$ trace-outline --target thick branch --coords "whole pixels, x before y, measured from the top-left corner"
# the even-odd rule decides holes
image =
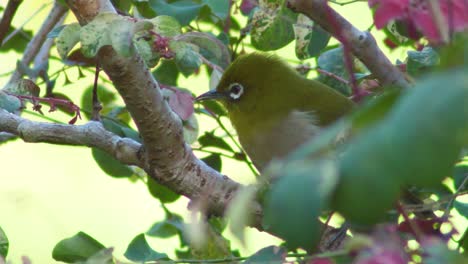
[[[38,32],[34,35],[33,39],[29,42],[24,52],[23,58],[20,63],[27,66],[30,64],[39,51],[46,38],[48,34],[62,18],[67,12],[67,8],[55,1],[52,9],[44,22]],[[9,87],[11,84],[15,83],[20,79],[23,74],[17,68],[11,76],[10,80],[5,87]]]
[[[139,157],[138,152],[142,146],[137,142],[128,138],[122,138],[106,130],[101,123],[92,121],[84,125],[68,125],[51,123],[35,122],[10,113],[0,108],[0,132],[6,132],[17,136],[21,138],[26,142],[42,142],[56,144],[74,145],[94,147],[98,148],[108,153],[123,163],[129,165],[134,165],[142,167],[144,163]]]
[[[0,22],[0,43],[2,43],[11,25],[11,22],[19,6],[23,1],[24,0],[10,0],[7,5],[3,14],[2,18]]]
[[[385,85],[394,85],[402,87],[408,87],[409,85],[405,78],[404,74],[393,65],[379,48],[370,32],[364,32],[359,30],[343,17],[334,10],[328,6],[326,0],[287,0],[287,6],[296,12],[303,13],[318,24],[336,38],[347,43],[355,56],[360,59],[381,83]]]
[[[211,168],[194,156],[190,147],[183,142],[182,127],[180,120],[172,111],[162,97],[158,84],[144,63],[141,57],[137,54],[129,58],[120,57],[110,46],[101,49],[98,54],[98,58],[104,70],[108,75],[122,97],[138,129],[143,140],[146,158],[145,170],[148,174],[174,191],[195,200],[202,199],[206,204],[208,214],[222,215],[230,201],[240,186],[235,182]],[[86,24],[102,11],[115,12],[109,1],[101,0],[68,0],[67,3],[82,25]],[[261,227],[261,208],[259,204],[252,205],[256,221],[255,226]]]

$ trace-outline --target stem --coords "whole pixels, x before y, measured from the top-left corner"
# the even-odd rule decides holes
[[[1,18],[0,25],[0,43],[3,43],[3,39],[4,39],[11,25],[12,20],[19,6],[23,1],[24,0],[10,0],[7,5],[3,13],[2,20]]]
[[[404,208],[400,202],[398,202],[397,205],[397,209],[403,217],[408,224],[409,224],[411,231],[413,234],[415,238],[418,243],[421,243],[422,236],[423,236],[421,231],[417,225],[410,219],[407,213]]]

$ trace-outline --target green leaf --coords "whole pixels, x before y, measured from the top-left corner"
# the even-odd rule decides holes
[[[166,37],[173,37],[178,35],[182,33],[180,24],[179,23],[174,17],[163,15],[161,15],[149,20],[153,23],[154,27],[154,31],[159,34]]]
[[[266,172],[267,177],[276,180],[270,190],[265,197],[265,205],[263,223],[263,227],[268,231],[284,239],[289,247],[294,248],[300,247],[309,250],[315,249],[320,238],[322,228],[318,219],[324,209],[328,207],[330,196],[337,183],[338,174],[334,162],[327,160],[318,160],[314,161],[306,160],[298,160],[287,163],[279,168],[273,164]]]
[[[138,37],[138,33],[134,41],[135,48],[137,49],[138,53],[143,59],[148,68],[151,68],[157,65],[159,61],[160,57],[159,53],[158,52],[154,52],[152,44],[152,42],[148,41],[144,38],[142,37]]]
[[[14,31],[18,30],[18,31],[14,36],[1,46],[0,51],[1,52],[5,52],[11,50],[13,50],[19,53],[23,53],[26,47],[31,40],[33,34],[32,30],[27,30],[15,28],[11,26],[8,30],[7,35],[8,36],[14,32]]]
[[[459,248],[462,248],[464,251],[464,256],[467,257],[468,255],[468,228],[466,228],[463,235],[458,242]]]
[[[158,183],[152,178],[148,177],[148,181],[147,183],[148,189],[152,196],[159,200],[163,203],[170,203],[175,201],[180,198],[180,195],[176,193],[170,189],[165,186]]]
[[[166,220],[159,222],[155,223],[146,233],[146,235],[156,237],[164,238],[168,238],[178,234],[182,233],[184,229],[184,225],[182,217],[176,214],[171,214]]]
[[[329,50],[321,54],[318,58],[317,64],[319,68],[327,72],[331,73],[344,79],[348,81],[349,75],[345,66],[344,62],[343,53],[343,49],[340,47],[333,49]],[[351,91],[350,87],[346,84],[330,76],[320,74],[318,79],[319,81],[328,85],[343,94],[347,96],[351,95]]]
[[[92,155],[96,162],[103,171],[107,174],[112,177],[118,178],[122,178],[129,177],[133,175],[133,170],[131,170],[129,166],[123,164],[117,160],[108,153],[96,148],[92,148]]]
[[[81,262],[77,262],[77,264],[114,264],[114,258],[112,254],[113,252],[113,248],[107,248],[101,250],[90,257],[85,261]]]
[[[133,4],[136,8],[139,14],[146,18],[153,18],[156,16],[156,12],[152,9],[148,1],[149,0],[132,0]]]
[[[294,23],[294,30],[296,41],[296,50],[295,48],[297,58],[302,60],[317,56],[327,45],[329,41],[331,36],[325,31],[321,28],[313,23],[308,17],[302,14],[299,14],[296,25]]]
[[[11,113],[13,113],[17,111],[21,108],[21,102],[18,98],[8,94],[0,90],[0,109],[3,109]]]
[[[222,165],[222,161],[220,157],[220,155],[216,154],[211,154],[207,157],[200,159],[212,168],[217,171],[221,171]]]
[[[211,10],[211,12],[219,18],[223,20],[224,20],[227,18],[229,11],[229,1],[209,0],[203,0],[202,3],[206,4]]]
[[[408,73],[412,76],[417,76],[429,70],[436,65],[438,65],[440,60],[439,55],[431,47],[427,46],[421,51],[408,51],[407,67],[406,68]]]
[[[455,190],[458,190],[461,186],[462,184],[468,176],[468,161],[463,161],[455,165],[453,172],[453,176],[454,182],[453,180]],[[468,182],[465,182],[465,186],[459,191],[463,191],[468,190]]]
[[[450,175],[454,165],[458,159],[462,146],[468,144],[468,107],[468,84],[465,73],[461,71],[453,71],[431,77],[421,82],[397,103],[383,126],[385,131],[384,138],[377,139],[387,143],[390,156],[386,166],[395,169],[388,172],[387,177],[397,175],[408,184],[423,187],[428,187],[438,185],[442,179]],[[375,142],[377,147],[382,144]]]
[[[179,21],[182,26],[188,25],[191,21],[197,17],[199,11],[203,5],[190,0],[185,0],[173,1],[169,2],[162,0],[149,0],[149,3],[152,9],[159,15],[164,15],[171,16],[175,18]]]
[[[278,49],[287,45],[294,39],[294,32],[292,23],[297,20],[296,19],[297,14],[288,9],[284,3],[284,0],[269,1],[265,0],[259,3],[259,9],[257,9],[253,15],[252,20],[251,41],[253,46],[258,49],[264,51],[269,51]]]
[[[450,174],[454,164],[457,160],[462,146],[468,142],[468,107],[468,88],[465,74],[460,71],[455,71],[434,76],[417,84],[414,89],[406,90],[383,121],[357,136],[350,143],[340,160],[341,179],[335,195],[335,208],[346,217],[353,221],[364,224],[372,224],[382,218],[386,210],[392,207],[397,198],[400,186],[407,185],[415,185],[421,187],[430,187],[439,185],[442,179]]]
[[[109,28],[114,20],[118,19],[122,19],[120,16],[114,13],[100,13],[89,23],[81,28],[80,33],[80,38],[82,49],[81,49],[84,56],[89,57],[93,57],[96,55],[100,48],[106,45],[112,45]]]
[[[197,48],[197,52],[201,54],[204,58],[219,66],[224,69],[230,64],[230,59],[231,57],[228,48],[219,40],[215,37],[213,35],[201,32],[188,32],[175,38],[176,41],[183,41],[195,45]]]
[[[57,261],[63,261],[61,262],[71,263],[79,261],[84,261],[98,252],[106,248],[103,245],[93,238],[87,234],[83,232],[79,232],[72,237],[63,240],[58,243],[54,248],[52,253],[52,257]]]
[[[287,252],[284,248],[275,246],[269,246],[258,251],[242,263],[247,264],[262,263],[277,264],[281,264],[285,262],[285,260]]]
[[[152,249],[149,245],[145,238],[144,234],[140,234],[134,238],[130,243],[127,248],[124,254],[126,258],[132,261],[138,262],[155,261],[163,259],[168,259],[168,256],[166,254],[157,252]]]
[[[455,251],[449,250],[447,246],[447,243],[439,239],[433,239],[429,239],[422,245],[423,253],[422,263],[427,264],[438,264],[443,263],[458,264],[462,264],[466,263],[466,258],[462,256],[462,255]]]
[[[213,132],[205,132],[205,134],[201,136],[198,140],[202,147],[215,147],[226,150],[230,152],[234,152],[232,148],[221,138],[217,136],[215,136]]]
[[[174,60],[162,60],[159,66],[153,71],[153,75],[158,82],[164,84],[172,86],[176,86],[177,85],[177,81],[179,74],[179,72],[175,63]]]
[[[117,98],[115,93],[105,86],[101,85],[97,85],[97,92],[98,98],[103,107],[103,112],[108,112],[107,108],[109,108],[112,103],[115,102],[116,98]],[[85,114],[84,115],[89,119],[91,118],[91,112],[93,108],[92,101],[93,85],[89,85],[84,91],[81,98],[81,104],[80,102],[81,109],[86,110],[82,112]]]
[[[354,224],[365,225],[370,225],[383,220],[386,215],[387,210],[392,208],[397,200],[401,184],[397,177],[388,177],[385,173],[385,166],[388,156],[384,154],[389,150],[375,145],[375,141],[383,138],[384,130],[373,130],[356,137],[350,144],[349,149],[345,152],[340,160],[340,180],[333,199],[333,209],[341,213],[346,219]]]
[[[170,49],[176,54],[175,61],[176,65],[181,73],[186,77],[193,73],[199,69],[202,63],[201,59],[195,45],[191,44],[185,42],[172,40],[169,44]]]
[[[188,119],[183,121],[183,131],[184,141],[188,143],[186,144],[191,144],[197,141],[199,133],[199,126],[198,121],[195,115],[192,113]]]
[[[135,33],[136,24],[128,19],[124,19],[120,18],[121,19],[116,19],[111,22],[108,29],[110,40],[112,46],[117,53],[118,54],[124,57],[128,57],[134,54],[133,37]]]
[[[64,28],[68,26],[69,25],[61,25],[56,27],[47,34],[47,38],[57,38],[59,34]]]
[[[80,40],[80,32],[81,26],[77,23],[74,23],[67,25],[61,30],[56,39],[56,44],[57,50],[59,54],[62,59],[66,59],[69,53]]]
[[[466,218],[468,218],[468,203],[460,202],[458,201],[454,201],[454,207],[459,213],[461,215]]]
[[[7,237],[5,233],[1,227],[0,228],[0,257],[4,259],[5,259],[8,253],[9,246],[9,242]]]

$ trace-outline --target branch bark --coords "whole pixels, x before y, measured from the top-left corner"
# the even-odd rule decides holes
[[[7,5],[3,14],[2,18],[0,22],[0,44],[3,43],[3,40],[8,32],[9,27],[10,28],[12,20],[18,8],[23,1],[24,0],[10,0]]]
[[[48,33],[54,28],[56,24],[60,22],[62,18],[66,13],[68,9],[64,6],[56,1],[55,0],[54,5],[46,19],[38,31],[33,38],[28,44],[24,52],[23,57],[20,63],[27,66],[29,65],[38,53],[41,47],[46,39]],[[8,87],[12,84],[17,82],[21,78],[23,74],[17,68],[11,76],[9,82],[4,87]]]
[[[101,123],[92,121],[84,125],[69,125],[31,121],[1,109],[0,110],[0,132],[6,132],[17,136],[21,138],[26,142],[36,143],[40,142],[56,144],[77,145],[81,146],[96,147],[110,154],[124,164],[142,167],[144,162],[138,153],[141,147],[141,144],[129,138],[122,138],[105,129]]]
[[[348,21],[334,10],[327,5],[327,0],[288,0],[286,4],[292,10],[303,14],[307,16],[340,41],[345,42],[349,47],[354,55],[361,60],[382,84],[387,85],[393,85],[401,87],[408,87],[409,85],[405,78],[404,74],[393,65],[379,48],[373,36],[367,31],[361,31],[355,27]]]
[[[222,216],[227,206],[241,185],[216,171],[195,157],[190,147],[184,143],[183,138],[181,121],[172,111],[162,97],[159,86],[139,55],[128,58],[120,57],[110,46],[101,49],[97,55],[103,69],[109,77],[122,97],[139,131],[144,143],[144,156],[145,164],[141,167],[152,177],[172,190],[185,196],[195,201],[201,199],[206,203],[207,213]],[[88,23],[100,12],[116,12],[110,2],[105,0],[67,0],[67,3],[79,21],[83,25]],[[255,216],[254,227],[261,228],[261,218],[262,212],[260,204],[254,202],[252,209]]]

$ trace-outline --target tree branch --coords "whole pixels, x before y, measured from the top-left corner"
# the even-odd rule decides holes
[[[92,121],[84,125],[69,125],[41,122],[34,122],[16,115],[0,109],[0,132],[6,132],[17,136],[21,138],[26,142],[36,143],[41,142],[56,144],[75,145],[92,147],[96,147],[108,153],[124,164],[138,166],[142,167],[144,163],[138,154],[142,144],[128,138],[122,138],[105,129],[101,123]]]
[[[23,1],[24,0],[10,0],[7,5],[3,14],[2,18],[0,22],[0,43],[3,43],[3,39],[4,39],[11,25],[12,20],[19,6]]]
[[[52,9],[39,30],[28,44],[24,52],[23,58],[20,63],[27,66],[29,65],[38,53],[48,34],[62,18],[67,12],[67,8],[55,1]],[[23,73],[17,68],[13,73],[10,78],[9,82],[4,86],[8,88],[11,84],[15,83],[22,77]]]
[[[159,86],[139,55],[128,58],[121,57],[109,46],[103,48],[99,51],[98,57],[103,69],[109,77],[122,97],[139,131],[144,143],[146,165],[143,166],[147,174],[172,190],[193,200],[202,199],[206,202],[207,214],[222,215],[226,208],[241,185],[214,170],[195,157],[190,147],[183,141],[182,126],[180,119],[174,114],[162,97]],[[105,0],[67,0],[67,3],[82,25],[86,24],[90,21],[100,12],[116,12],[110,2]],[[255,217],[255,226],[261,228],[261,217],[262,213],[260,204],[254,202],[252,207]]]
[[[288,0],[286,4],[291,10],[304,14],[317,23],[325,30],[339,40],[344,40],[349,46],[353,54],[363,62],[382,84],[387,85],[394,85],[407,88],[409,84],[406,80],[404,74],[393,65],[379,48],[370,32],[359,30],[343,17],[334,10],[329,7],[326,0]],[[338,24],[335,27],[334,23]]]

